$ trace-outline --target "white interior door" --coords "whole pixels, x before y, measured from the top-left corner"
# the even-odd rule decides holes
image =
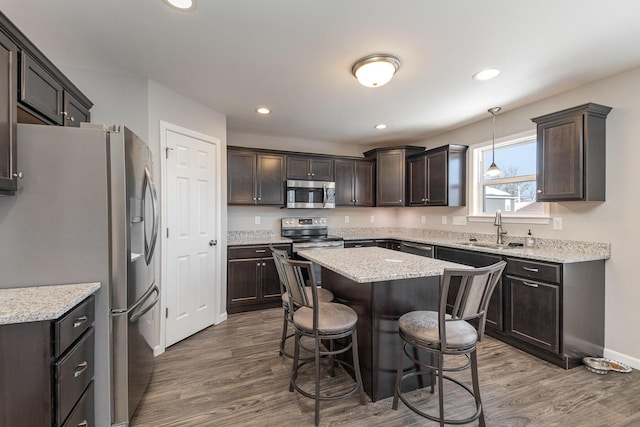
[[[220,179],[217,172],[220,141],[212,138],[203,139],[201,135],[165,125],[163,132],[166,150],[166,200],[164,204],[167,229],[165,237],[166,246],[165,307],[165,347],[169,346],[213,324],[216,317],[216,297],[220,281],[220,255],[216,233],[219,211],[219,198],[216,180]]]

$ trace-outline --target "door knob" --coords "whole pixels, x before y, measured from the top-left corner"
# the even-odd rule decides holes
[[[217,245],[217,240],[210,240],[209,242],[209,246],[213,246]]]

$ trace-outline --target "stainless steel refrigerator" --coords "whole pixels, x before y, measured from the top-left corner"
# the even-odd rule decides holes
[[[155,252],[158,233],[158,199],[151,175],[152,159],[149,147],[125,126],[74,128],[19,124],[18,129],[18,154],[20,169],[24,177],[15,196],[0,198],[0,283],[1,288],[101,281],[101,288],[96,297],[95,413],[97,426],[127,426],[145,390],[153,370],[153,347],[157,340],[157,304],[160,294],[155,278]]]

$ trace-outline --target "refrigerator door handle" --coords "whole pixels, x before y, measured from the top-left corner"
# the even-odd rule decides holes
[[[145,232],[145,261],[148,266],[152,261],[158,234],[159,214],[158,203],[158,199],[154,184],[153,183],[149,169],[145,165],[145,175],[143,185],[143,200],[148,186],[150,193],[152,206],[153,216],[152,233],[151,238],[148,242]]]
[[[152,309],[156,304],[160,298],[160,294],[158,286],[154,286],[151,289],[152,292],[149,295],[155,291],[156,294],[153,300],[150,304],[143,308],[141,310],[131,314],[129,321],[131,323],[135,323],[142,316]]]
[[[155,292],[158,294],[156,298],[159,298],[159,290],[158,286],[153,283],[138,300],[133,304],[129,307],[125,309],[112,309],[109,314],[113,317],[130,314],[140,306]]]

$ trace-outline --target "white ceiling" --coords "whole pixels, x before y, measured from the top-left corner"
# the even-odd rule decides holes
[[[230,131],[345,143],[374,144],[384,142],[407,143],[490,116],[486,109],[499,105],[508,110],[640,65],[640,2],[631,0],[449,0],[199,0],[197,9],[190,13],[174,11],[158,0],[2,0],[2,11],[57,65],[141,76],[155,81],[226,115]],[[349,72],[354,61],[370,53],[391,53],[400,59],[402,66],[390,84],[376,89],[361,87]],[[502,69],[502,74],[492,81],[478,82],[470,76],[488,66]],[[270,116],[258,116],[253,109],[264,104],[274,110]],[[388,129],[378,132],[373,125],[386,122]]]

